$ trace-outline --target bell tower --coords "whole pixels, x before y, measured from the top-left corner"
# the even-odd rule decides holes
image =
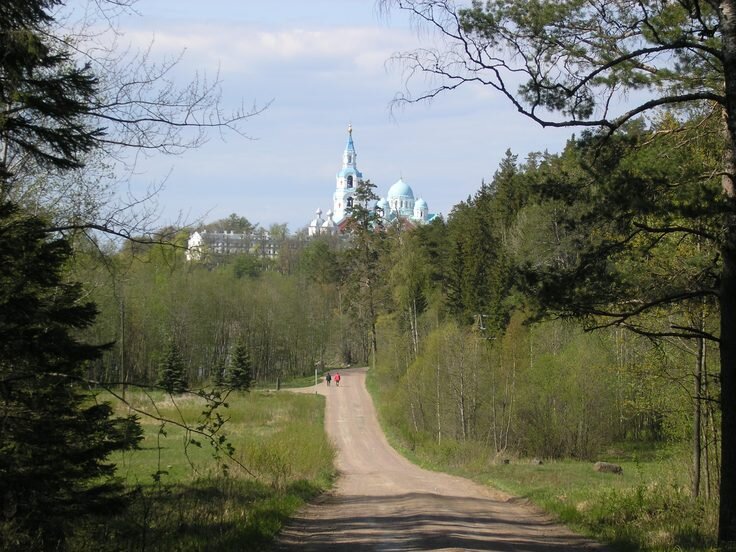
[[[357,157],[352,136],[352,125],[348,125],[348,140],[343,155],[341,170],[337,173],[336,180],[336,188],[333,198],[333,210],[335,222],[339,223],[345,216],[347,208],[352,205],[354,192],[359,180],[362,179],[362,173],[358,171],[356,161]]]

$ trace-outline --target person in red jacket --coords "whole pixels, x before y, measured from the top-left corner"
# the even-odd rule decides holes
[[[335,382],[336,386],[339,386],[341,378],[340,374],[338,373],[336,373],[333,379]]]

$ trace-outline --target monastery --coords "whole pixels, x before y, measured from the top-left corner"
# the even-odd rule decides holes
[[[342,166],[336,177],[336,187],[333,197],[333,204],[326,214],[326,219],[322,218],[322,209],[317,209],[315,218],[308,225],[308,235],[313,236],[321,234],[334,234],[343,229],[346,221],[346,211],[353,205],[355,189],[359,180],[363,179],[363,174],[357,169],[357,155],[352,135],[352,126],[349,126],[347,143],[343,153]],[[438,215],[429,212],[428,203],[422,198],[415,199],[412,188],[401,178],[389,188],[386,198],[381,197],[373,207],[388,223],[399,218],[413,224],[424,224],[429,222]]]
[[[347,221],[347,210],[353,205],[355,190],[363,175],[357,168],[357,155],[352,135],[352,126],[349,125],[347,142],[342,159],[342,166],[336,177],[336,187],[333,195],[332,208],[326,212],[326,218],[322,218],[322,209],[317,209],[315,218],[310,222],[307,228],[308,236],[337,234],[343,230]],[[260,235],[240,234],[232,232],[215,232],[202,230],[193,232],[189,238],[186,254],[187,261],[202,260],[206,252],[224,255],[250,253],[266,258],[275,258],[278,253],[277,245],[266,232]],[[410,186],[401,178],[389,188],[386,198],[382,197],[372,206],[383,218],[385,222],[392,222],[398,219],[411,225],[424,224],[433,220],[437,215],[429,212],[427,202],[421,198],[416,199]]]

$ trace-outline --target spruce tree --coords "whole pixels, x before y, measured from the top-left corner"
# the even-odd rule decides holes
[[[85,363],[99,357],[104,347],[80,343],[74,334],[93,323],[97,312],[94,304],[83,302],[81,286],[63,281],[63,269],[71,248],[65,239],[47,239],[42,221],[35,217],[23,215],[14,205],[0,203],[0,420],[0,532],[5,550],[60,549],[65,535],[84,515],[113,513],[125,504],[122,485],[113,478],[115,467],[108,460],[110,453],[134,447],[140,439],[140,429],[134,417],[116,418],[108,404],[95,401],[85,382]]]
[[[95,147],[104,133],[102,129],[89,124],[88,114],[98,87],[98,82],[89,65],[78,66],[72,62],[71,53],[60,49],[50,38],[48,30],[53,21],[51,11],[61,4],[61,0],[4,0],[0,15],[0,118],[0,142],[6,153],[0,161],[0,191],[7,196],[9,171],[5,161],[18,156],[31,159],[42,168],[68,169],[82,167],[81,156]]]
[[[183,393],[187,388],[187,380],[185,370],[185,366],[178,347],[174,339],[170,339],[166,354],[160,366],[159,379],[159,385],[165,389],[168,393]]]
[[[243,390],[249,390],[252,383],[252,367],[249,352],[247,346],[241,342],[236,347],[233,354],[228,372],[227,383],[232,389]]]
[[[356,314],[365,313],[363,321],[370,336],[370,354],[375,362],[377,351],[377,332],[376,328],[378,287],[383,283],[385,274],[380,262],[386,246],[386,235],[383,214],[369,206],[379,199],[375,192],[375,185],[368,180],[360,180],[355,188],[353,205],[346,210],[346,229],[351,237],[351,247],[346,251],[345,258],[347,265],[347,282],[354,292],[350,294],[350,306]],[[399,229],[402,223],[398,217],[395,222]]]
[[[212,372],[212,382],[215,388],[222,388],[226,383],[225,378],[226,372],[226,368],[224,362],[217,362]]]
[[[63,270],[71,252],[67,240],[47,236],[48,221],[24,213],[7,199],[13,196],[12,162],[20,160],[26,169],[62,170],[80,167],[83,155],[97,145],[104,131],[92,125],[88,116],[99,83],[88,65],[77,66],[49,33],[53,12],[61,0],[4,0],[0,11],[0,149],[5,153],[0,160],[0,421],[0,539],[4,550],[62,549],[66,534],[87,515],[113,513],[125,504],[122,485],[114,479],[114,465],[107,461],[110,453],[135,446],[142,435],[134,417],[115,418],[109,405],[95,401],[84,381],[86,363],[99,357],[102,347],[80,343],[75,336],[95,321],[96,309],[92,303],[84,302],[80,286],[64,281]]]

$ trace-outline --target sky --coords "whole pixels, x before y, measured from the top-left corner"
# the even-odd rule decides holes
[[[223,108],[269,105],[263,112],[247,121],[243,128],[249,139],[233,134],[215,135],[202,147],[179,156],[156,156],[139,162],[131,186],[140,188],[167,180],[158,198],[161,225],[178,220],[211,222],[235,213],[263,227],[285,222],[292,233],[306,226],[317,208],[327,211],[332,205],[332,196],[346,143],[348,123],[352,125],[358,169],[377,186],[376,193],[382,197],[400,176],[428,203],[430,212],[446,215],[492,177],[507,148],[524,159],[530,151],[560,151],[571,131],[542,128],[518,114],[505,100],[480,86],[463,88],[435,99],[432,103],[391,106],[392,100],[405,84],[402,66],[388,62],[392,54],[426,45],[427,37],[402,12],[381,13],[375,0],[281,0],[277,1],[231,0],[140,0],[134,13],[120,19],[121,41],[142,47],[152,44],[153,59],[185,53],[176,73],[185,79],[196,74],[221,75]]]

